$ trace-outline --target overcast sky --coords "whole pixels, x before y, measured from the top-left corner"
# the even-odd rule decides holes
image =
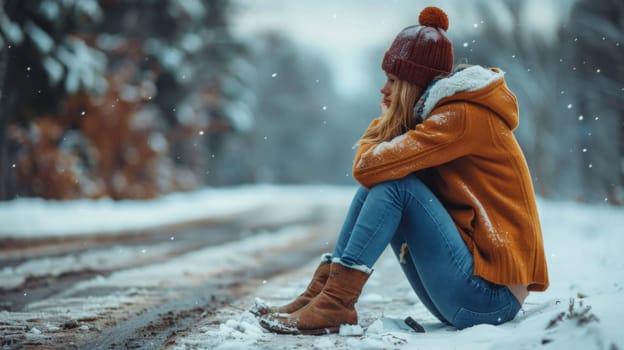
[[[469,34],[485,30],[490,26],[496,26],[508,31],[513,30],[515,25],[509,12],[499,1],[470,0],[449,0],[427,1],[401,0],[327,0],[304,1],[284,0],[236,0],[238,8],[233,20],[235,33],[243,38],[247,38],[261,31],[270,29],[284,32],[300,45],[325,55],[331,64],[339,90],[348,95],[356,94],[362,86],[366,86],[371,76],[370,72],[366,73],[364,54],[375,48],[388,46],[400,30],[410,25],[417,24],[420,11],[427,6],[437,6],[443,8],[449,17],[449,35],[452,39],[455,33]],[[574,0],[528,0],[523,2],[524,22],[517,25],[528,33],[539,32],[541,37],[554,41],[556,30],[565,16]],[[495,8],[496,18],[484,18],[476,9],[475,5],[484,2]],[[455,46],[463,44],[454,42]]]

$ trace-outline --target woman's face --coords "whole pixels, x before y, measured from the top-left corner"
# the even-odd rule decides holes
[[[382,97],[381,103],[382,107],[389,108],[392,98],[393,85],[395,81],[398,78],[392,74],[386,74],[387,78],[385,83],[381,89],[380,90]]]

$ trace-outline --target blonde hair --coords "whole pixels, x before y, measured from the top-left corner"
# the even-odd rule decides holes
[[[398,136],[415,127],[417,120],[413,113],[413,107],[423,91],[420,87],[401,80],[395,80],[392,86],[391,101],[390,105],[377,124],[367,130],[357,143],[357,145],[367,144],[371,143],[376,144],[384,141],[388,141]]]

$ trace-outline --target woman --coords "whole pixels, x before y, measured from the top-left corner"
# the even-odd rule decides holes
[[[517,99],[507,87],[500,70],[471,66],[452,72],[453,54],[452,44],[446,36],[448,21],[446,14],[438,8],[428,7],[421,12],[418,25],[409,27],[400,32],[385,55],[381,65],[388,78],[382,89],[382,116],[373,121],[360,140],[352,174],[362,186],[356,193],[331,256],[325,255],[306,291],[290,304],[277,308],[261,308],[256,311],[264,328],[278,333],[317,334],[337,332],[341,324],[358,324],[354,306],[375,262],[389,243],[392,247],[409,282],[422,302],[440,321],[460,329],[482,323],[500,324],[513,319],[530,291],[544,291],[549,285],[541,232],[532,183],[526,162],[512,132],[518,125]]]

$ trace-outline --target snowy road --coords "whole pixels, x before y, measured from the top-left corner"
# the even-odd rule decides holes
[[[392,254],[386,252],[379,261],[357,304],[360,326],[342,330],[341,334],[318,337],[277,335],[265,332],[247,310],[257,297],[276,305],[301,293],[322,252],[330,250],[354,188],[251,187],[168,198],[155,203],[109,203],[103,210],[100,203],[41,203],[34,201],[0,205],[0,222],[5,223],[0,230],[0,349],[78,348],[83,349],[300,349],[524,349],[531,348],[624,350],[624,335],[620,332],[624,310],[624,259],[620,249],[624,245],[623,208],[543,201],[539,204],[552,284],[546,293],[531,293],[517,319],[498,327],[483,325],[459,331],[440,324],[420,303],[402,275]],[[427,333],[417,333],[404,326],[403,319],[409,315],[423,325]],[[87,220],[76,220],[75,210],[77,204]],[[123,219],[110,223],[129,211],[136,214]],[[142,215],[146,221],[135,220]]]
[[[352,190],[342,191],[348,195],[325,195],[315,188],[313,196],[308,193],[272,193],[270,201],[258,201],[258,189],[248,194],[257,202],[253,205],[231,205],[220,210],[218,216],[208,212],[205,218],[182,217],[160,226],[135,227],[103,232],[96,226],[89,228],[83,226],[84,233],[63,234],[43,230],[22,239],[8,234],[0,235],[0,310],[0,349],[39,348],[73,348],[96,349],[157,348],[176,339],[177,335],[189,328],[200,319],[206,320],[241,297],[251,292],[250,287],[269,277],[302,265],[326,251]]]

